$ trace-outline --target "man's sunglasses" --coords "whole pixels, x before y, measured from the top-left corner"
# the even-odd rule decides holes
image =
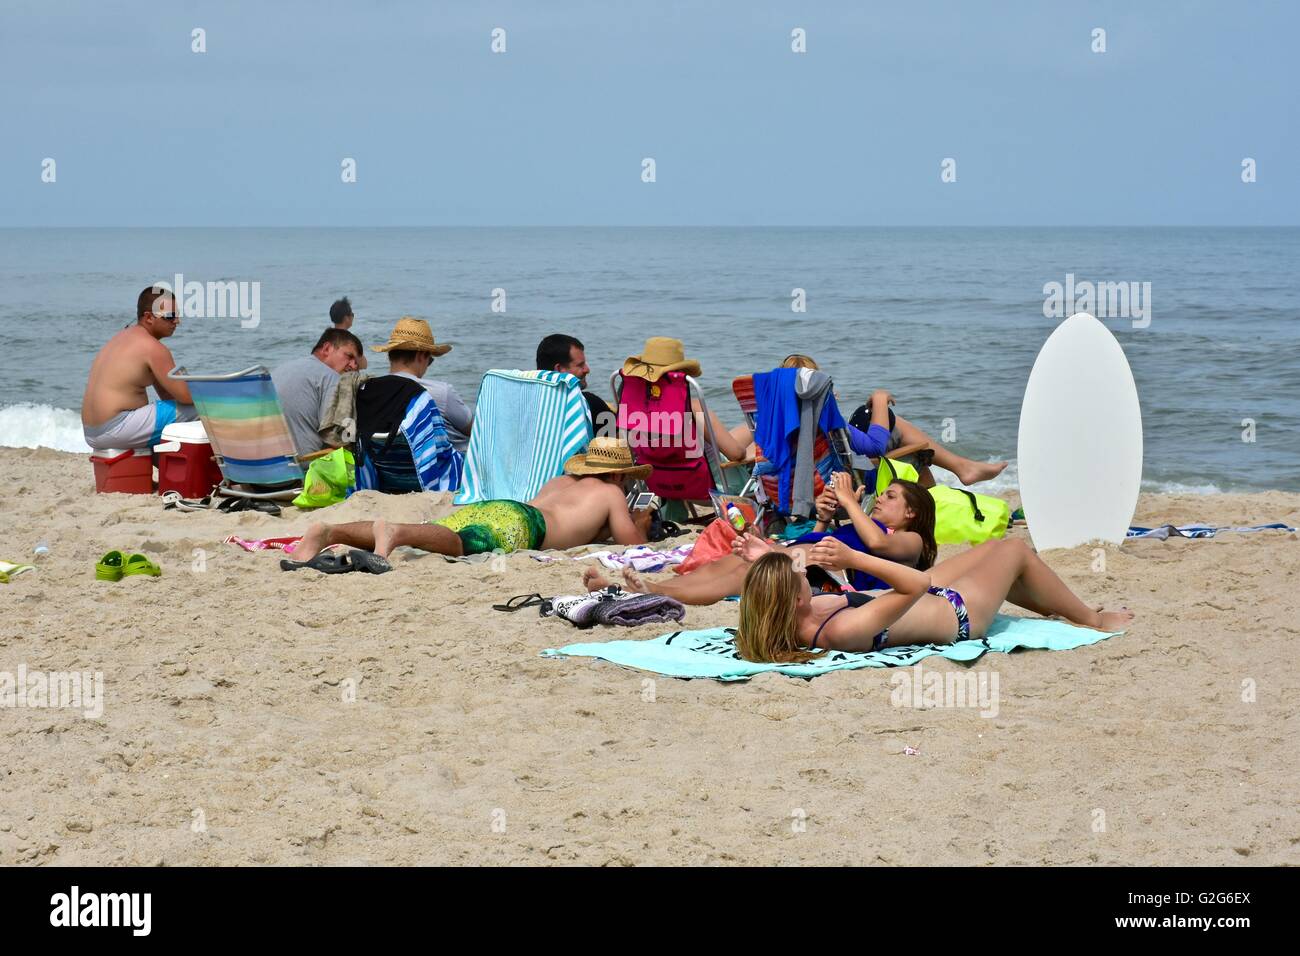
[[[177,322],[179,319],[179,314],[175,312],[166,312],[164,313],[155,313],[155,316],[166,321],[173,323]]]

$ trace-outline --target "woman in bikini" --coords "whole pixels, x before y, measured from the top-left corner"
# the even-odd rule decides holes
[[[688,605],[710,605],[740,592],[751,563],[769,549],[792,555],[801,568],[814,562],[810,556],[816,544],[830,536],[851,548],[922,570],[932,567],[938,549],[934,537],[935,510],[932,496],[913,481],[895,480],[877,497],[870,516],[863,511],[848,473],[835,473],[831,484],[817,500],[818,522],[814,531],[803,536],[788,548],[780,548],[752,535],[733,543],[733,552],[690,572],[661,581],[650,581],[628,568],[623,573],[625,590],[668,595]],[[856,570],[850,575],[854,589],[865,590],[890,587],[877,577]],[[589,567],[584,574],[584,583],[589,591],[602,589],[612,582],[597,569]],[[841,505],[852,523],[831,532],[827,530],[830,519]]]
[[[736,644],[741,657],[756,662],[804,662],[821,650],[866,651],[907,644],[942,644],[983,637],[1004,600],[1044,616],[1059,616],[1076,625],[1107,631],[1122,631],[1134,618],[1130,611],[1096,611],[1084,604],[1022,539],[1005,539],[986,542],[944,561],[927,572],[856,551],[834,538],[825,538],[814,546],[808,560],[824,567],[861,570],[885,581],[893,589],[874,596],[859,592],[842,595],[812,595],[804,575],[797,573],[788,554],[772,551],[756,559],[744,579]]]

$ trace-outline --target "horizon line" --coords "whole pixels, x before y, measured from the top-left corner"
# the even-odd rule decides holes
[[[422,223],[417,224],[220,224],[183,225],[99,224],[0,224],[0,230],[14,231],[56,229],[149,229],[153,230],[224,229],[846,229],[1200,229],[1212,228],[1233,229],[1300,229],[1300,223],[1193,223],[1165,224],[1161,223],[1049,224],[991,224],[902,224],[892,223],[824,224],[813,223],[793,224],[629,224],[609,223],[561,224],[524,223],[520,224]]]

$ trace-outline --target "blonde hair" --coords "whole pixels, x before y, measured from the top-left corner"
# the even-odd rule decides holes
[[[814,370],[819,370],[819,366],[816,361],[807,355],[798,353],[792,353],[783,360],[781,368],[804,368]]]
[[[735,639],[736,648],[742,658],[755,662],[797,663],[807,661],[816,655],[800,647],[798,636],[797,607],[800,590],[800,579],[788,554],[772,551],[757,559],[747,572],[742,589],[739,623]]]

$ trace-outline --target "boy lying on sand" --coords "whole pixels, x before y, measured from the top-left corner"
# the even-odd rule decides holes
[[[652,467],[636,465],[627,444],[619,439],[593,437],[586,453],[573,456],[565,465],[566,474],[548,481],[529,503],[506,500],[483,501],[459,508],[449,516],[429,524],[389,524],[382,520],[334,525],[318,523],[309,527],[293,555],[295,561],[308,561],[328,545],[339,544],[365,549],[385,557],[396,547],[404,545],[443,555],[458,556],[498,551],[507,553],[523,549],[565,549],[609,538],[623,545],[645,544],[651,512],[629,513],[626,498],[629,483],[649,475]]]

